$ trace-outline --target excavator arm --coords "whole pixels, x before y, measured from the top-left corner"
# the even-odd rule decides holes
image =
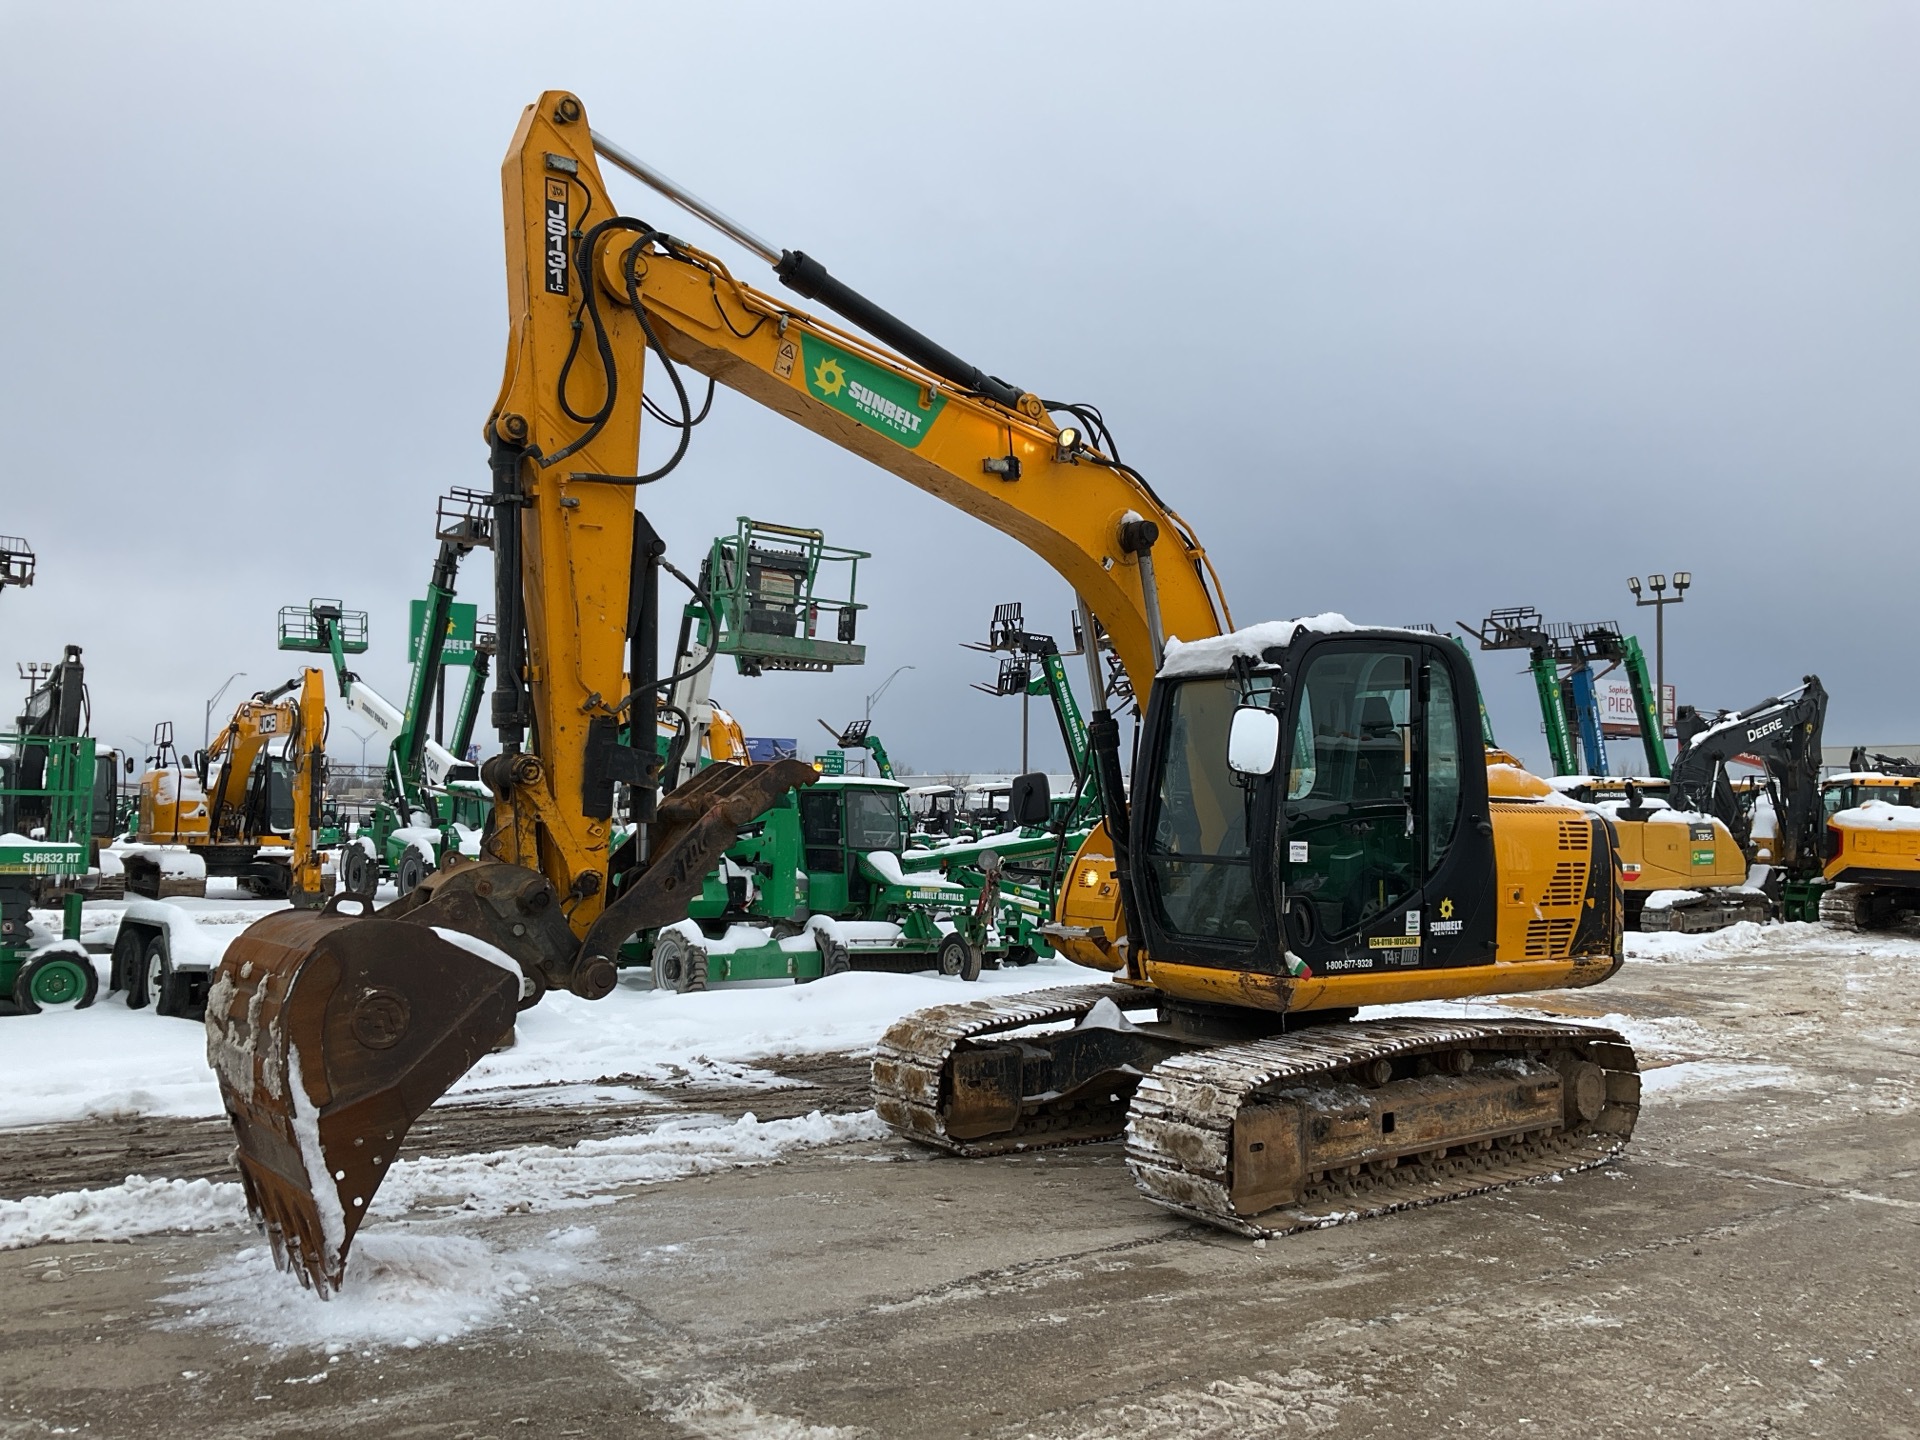
[[[1780,861],[1791,875],[1819,868],[1821,819],[1819,787],[1823,729],[1828,695],[1817,676],[1808,675],[1797,689],[1709,721],[1686,706],[1676,716],[1682,747],[1672,766],[1670,800],[1675,807],[1711,815],[1725,823],[1744,851],[1751,854],[1752,826],[1733,793],[1726,766],[1731,761],[1748,755],[1764,763],[1781,841]]]

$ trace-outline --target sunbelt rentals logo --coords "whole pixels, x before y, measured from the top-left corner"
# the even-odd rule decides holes
[[[907,448],[916,449],[946,404],[946,396],[936,393],[930,395],[916,383],[815,336],[805,336],[802,345],[802,365],[808,392],[833,408]]]

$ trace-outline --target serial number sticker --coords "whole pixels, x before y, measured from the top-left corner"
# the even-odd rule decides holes
[[[1369,948],[1380,949],[1418,948],[1420,940],[1418,935],[1390,935],[1370,937],[1368,942]]]
[[[1289,862],[1294,863],[1304,863],[1309,861],[1309,842],[1296,840],[1289,842]]]

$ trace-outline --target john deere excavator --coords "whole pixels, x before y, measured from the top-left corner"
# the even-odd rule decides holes
[[[503,167],[510,324],[504,387],[486,423],[494,481],[499,632],[493,718],[504,751],[485,772],[497,802],[479,862],[441,870],[408,897],[370,915],[281,913],[256,924],[227,951],[208,1011],[209,1036],[251,1205],[286,1261],[323,1290],[340,1283],[349,1242],[411,1122],[548,989],[605,996],[621,939],[677,918],[737,826],[812,771],[795,763],[710,767],[654,803],[655,759],[619,746],[620,726],[652,743],[658,540],[629,497],[674,468],[707,412],[684,371],[725,385],[1023,542],[1075,588],[1086,634],[1101,620],[1147,714],[1130,795],[1122,780],[1118,722],[1103,703],[1087,725],[1106,816],[1077,854],[1052,928],[1058,947],[1112,981],[938,1008],[896,1024],[873,1062],[880,1113],[914,1141],[968,1155],[1128,1135],[1130,1168],[1149,1197],[1179,1212],[1255,1235],[1417,1204],[1601,1162],[1627,1142],[1640,1096],[1633,1050],[1614,1031],[1529,1020],[1353,1019],[1358,1006],[1593,985],[1620,965],[1621,902],[1607,826],[1506,766],[1490,790],[1469,657],[1455,644],[1412,631],[1362,629],[1332,615],[1234,630],[1198,540],[1117,451],[1097,408],[1054,402],[974,368],[836,280],[810,256],[771,247],[592,130],[576,96],[551,90],[525,111]],[[612,205],[601,158],[703,216],[865,337],[740,283],[717,258]],[[649,472],[637,466],[643,368],[651,362],[672,452]],[[1024,776],[1017,808],[1045,819],[1045,779]],[[609,848],[622,800],[636,838]]]

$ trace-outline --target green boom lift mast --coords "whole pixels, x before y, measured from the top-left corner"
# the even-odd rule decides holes
[[[969,643],[966,648],[1002,655],[1000,670],[994,685],[976,684],[973,688],[992,695],[1045,696],[1050,700],[1076,784],[1065,820],[1070,830],[1090,826],[1101,817],[1101,808],[1085,721],[1069,681],[1065,661],[1068,655],[1083,655],[1089,638],[1077,633],[1075,650],[1063,653],[1053,636],[1026,631],[1021,601],[996,605],[987,643]]]
[[[1483,650],[1526,649],[1540,705],[1555,775],[1581,774],[1575,742],[1576,724],[1572,711],[1581,686],[1562,684],[1561,667],[1585,673],[1586,709],[1592,710],[1590,665],[1597,660],[1624,668],[1633,696],[1649,776],[1667,780],[1671,774],[1657,702],[1638,638],[1623,633],[1616,622],[1546,623],[1534,606],[1494,609],[1480,627],[1462,626],[1476,635]],[[1594,735],[1583,742],[1589,752],[1597,749],[1598,714],[1589,712],[1584,718]],[[1588,769],[1598,772],[1597,756],[1588,754]]]

